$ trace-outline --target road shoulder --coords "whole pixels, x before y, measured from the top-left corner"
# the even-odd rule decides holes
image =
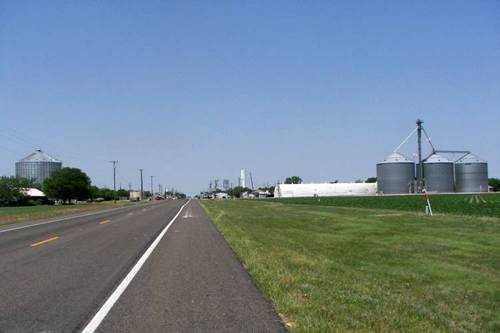
[[[196,201],[192,201],[173,225],[156,249],[98,329],[101,332],[239,332],[286,332],[284,326],[268,301],[262,296],[230,247],[209,219],[204,211]]]

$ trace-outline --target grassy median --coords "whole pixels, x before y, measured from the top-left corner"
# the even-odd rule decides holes
[[[245,265],[258,287],[273,304],[292,332],[391,332],[395,331],[414,332],[500,332],[500,219],[493,217],[473,217],[450,215],[438,215],[431,217],[411,212],[296,204],[291,205],[270,201],[202,201],[203,205],[214,222]]]
[[[114,208],[124,207],[137,204],[137,203],[126,201],[118,201],[116,204],[112,202],[90,203],[86,203],[71,205],[45,205],[33,206],[11,207],[0,207],[0,225],[4,225],[14,223],[51,218],[96,211]]]

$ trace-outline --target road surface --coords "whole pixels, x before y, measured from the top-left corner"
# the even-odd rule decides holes
[[[0,230],[0,332],[77,332],[86,329],[97,321],[96,332],[285,332],[284,328],[270,305],[259,293],[232,251],[196,201],[189,202],[181,213],[180,209],[187,202],[178,200],[133,207],[13,230]],[[141,257],[145,261],[131,281],[105,314],[98,321],[104,305],[109,303]],[[148,250],[152,254],[144,259]],[[179,218],[173,219],[180,211]],[[157,246],[152,250],[151,243]]]

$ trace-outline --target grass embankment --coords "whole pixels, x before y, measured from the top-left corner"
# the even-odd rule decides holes
[[[350,196],[338,197],[304,198],[290,198],[275,199],[273,200],[287,204],[301,204],[327,206],[354,207],[365,208],[402,210],[407,211],[420,212],[424,212],[425,200],[423,195],[403,195],[399,196],[384,196],[348,197]],[[437,213],[446,213],[460,215],[489,216],[496,217],[500,217],[500,193],[485,193],[481,194],[430,194],[432,208]]]
[[[291,332],[343,332],[347,331],[366,332],[489,332],[500,331],[500,219],[445,215],[430,217],[409,212],[334,207],[309,205],[288,205],[271,201],[202,201],[203,205],[219,229],[245,265],[258,287],[283,317]]]
[[[128,201],[118,201],[116,204],[112,202],[92,203],[87,203],[71,205],[55,205],[51,206],[47,205],[15,207],[0,207],[0,225],[22,222],[27,221],[57,217],[101,210],[114,208],[125,207],[131,205],[138,204]]]

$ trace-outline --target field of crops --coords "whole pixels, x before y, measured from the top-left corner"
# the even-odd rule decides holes
[[[367,208],[408,211],[424,212],[425,208],[425,198],[421,195],[403,195],[399,196],[380,196],[358,197],[332,197],[310,198],[282,198],[273,200],[287,204],[300,204],[330,206]],[[442,213],[462,215],[500,217],[500,193],[485,193],[483,194],[441,194],[431,195],[431,203],[434,213]]]

